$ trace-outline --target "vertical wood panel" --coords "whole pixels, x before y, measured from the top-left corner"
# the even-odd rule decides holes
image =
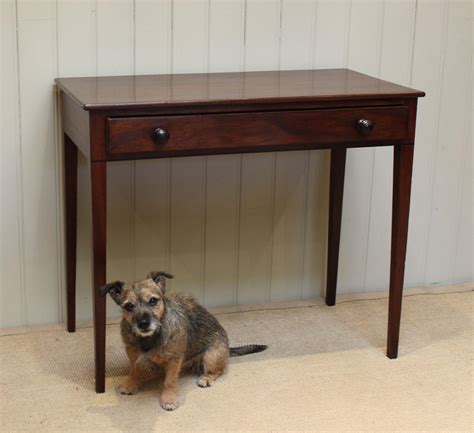
[[[22,157],[23,211],[23,242],[25,269],[24,275],[25,287],[26,323],[33,324],[59,320],[60,315],[59,306],[58,276],[59,268],[57,220],[56,173],[57,168],[55,152],[53,81],[56,74],[56,32],[55,11],[53,2],[25,2],[18,3],[19,68]]]
[[[17,10],[17,20],[50,20],[52,17],[54,4],[53,1],[49,1],[47,0],[43,1],[27,0],[16,0]]]
[[[368,232],[372,183],[374,163],[374,149],[353,149],[348,151],[347,156],[341,235],[340,260],[338,285],[341,289],[349,291],[364,291],[367,254]],[[351,8],[348,56],[348,67],[377,77],[379,65],[382,22],[383,3],[369,1],[353,0]]]
[[[274,209],[273,222],[272,262],[271,275],[271,288],[270,301],[277,301],[293,299],[299,299],[301,295],[304,248],[304,222],[306,201],[307,175],[307,168],[306,160],[308,156],[308,152],[277,153],[276,160]]]
[[[171,44],[172,38],[171,24],[172,16],[172,0],[158,0],[152,2],[148,0],[135,0],[134,20],[135,20],[134,32],[135,60],[135,74],[152,74],[169,73],[171,69],[171,52],[172,48]]]
[[[374,169],[371,190],[371,195],[367,252],[367,259],[364,286],[365,290],[381,290],[388,287],[390,262],[391,222],[393,171],[393,147],[375,148],[374,159]],[[414,29],[415,7],[415,0],[402,2],[391,0],[384,2],[383,27],[379,73],[381,78],[404,85],[410,85],[410,69],[412,57],[412,45]]]
[[[307,205],[308,169],[309,150],[302,152],[276,153],[274,200],[271,281],[270,300],[280,301],[290,299],[299,299],[302,295],[302,290],[305,244],[304,240],[305,232],[305,213]],[[298,68],[303,69],[311,67],[313,60],[314,27],[315,19],[315,2],[304,0],[296,1],[282,1],[281,6],[279,69],[285,69]]]
[[[236,302],[237,263],[238,255],[238,218],[240,185],[240,177],[241,157],[236,154],[231,156],[211,156],[207,157],[205,243],[205,277],[204,281],[205,291],[203,300],[206,305],[214,306],[219,305],[232,304]]]
[[[203,298],[204,260],[205,188],[205,180],[206,160],[203,156],[198,158],[190,157],[188,158],[178,158],[172,161],[171,170],[171,223],[170,270],[175,276],[171,287],[195,296],[199,301]]]
[[[473,194],[473,173],[472,164],[473,160],[472,135],[472,116],[468,116],[468,122],[466,130],[465,147],[463,158],[463,176],[462,181],[459,214],[459,219],[456,225],[458,232],[456,238],[457,244],[455,254],[453,258],[453,281],[472,281],[474,277],[473,274],[474,267],[473,246]],[[470,97],[471,99],[468,113],[472,113],[472,76],[471,79],[471,88]]]
[[[94,0],[84,1],[78,1],[72,0],[66,1],[62,0],[57,3],[58,15],[57,33],[58,43],[58,75],[66,77],[85,76],[94,74],[96,66],[95,45],[96,45],[95,30],[95,17]]]
[[[236,304],[237,297],[239,222],[241,155],[222,155],[207,157],[206,180],[206,197],[204,293],[203,301],[208,306]],[[244,42],[245,6],[244,1],[239,0],[223,1],[210,1],[209,42],[209,71],[238,71],[243,69]],[[212,80],[209,84],[212,90]],[[242,90],[237,88],[236,93]]]
[[[129,281],[134,278],[134,230],[134,178],[135,166],[133,162],[115,162],[108,164],[107,177],[107,211],[108,215],[107,226],[107,280],[119,280]],[[97,2],[97,75],[117,75],[134,73],[133,26],[133,2],[129,0],[119,0],[112,2]],[[109,298],[107,303],[113,308],[108,308],[109,315],[116,315],[116,308]]]
[[[20,149],[20,130],[17,58],[16,15],[15,4],[13,0],[1,2],[1,25],[2,69],[1,98],[3,107],[9,107],[1,111],[1,132],[2,142],[0,164],[1,200],[2,211],[0,215],[1,235],[0,299],[0,327],[25,325],[24,305],[23,269],[21,255],[22,248],[21,201],[22,197]]]
[[[240,71],[243,66],[244,46],[245,4],[245,0],[227,0],[223,2],[219,0],[210,0],[210,6],[209,39],[209,72]]]
[[[471,2],[464,1],[448,2],[448,12],[447,35],[440,103],[439,122],[439,127],[437,139],[437,149],[432,187],[432,195],[430,225],[425,283],[429,285],[450,282],[452,277],[452,262],[455,251],[457,228],[457,218],[460,200],[462,164],[465,139],[469,113],[469,84],[471,76],[472,37]]]
[[[337,68],[344,67],[347,62],[347,47],[351,5],[350,1],[318,0],[317,4],[316,17],[314,51],[314,67],[319,68]]]
[[[207,157],[192,157],[171,160],[171,225],[170,270],[176,277],[170,287],[193,295],[198,299],[202,301],[204,294],[204,267],[206,191],[206,165]],[[173,2],[173,38],[172,73],[195,72],[205,72],[208,67],[209,46],[208,42],[209,22],[209,2],[201,0],[179,0]]]
[[[312,0],[282,0],[281,21],[280,63],[279,68],[283,70],[288,69],[311,69],[313,60],[313,47],[315,18],[316,2]]]
[[[417,117],[416,144],[413,167],[412,194],[407,250],[405,285],[410,286],[424,285],[431,201],[431,186],[433,179],[434,157],[436,149],[439,115],[440,94],[445,47],[447,25],[447,3],[443,1],[418,0],[417,7],[416,26],[412,70],[412,86],[416,88],[422,88],[427,95],[419,101]]]
[[[131,281],[134,277],[134,248],[133,232],[134,222],[134,187],[133,183],[134,175],[133,163],[127,162],[115,162],[108,165],[107,186],[108,190],[107,203],[107,280],[116,280]]]
[[[329,150],[318,151],[312,150],[309,156],[307,197],[305,223],[305,236],[302,297],[318,297],[323,295],[325,290],[326,262],[328,215],[329,187]],[[312,59],[314,68],[338,68],[345,67],[347,60],[347,47],[350,17],[350,1],[333,1],[323,0],[317,2],[315,10],[315,23]]]
[[[170,270],[169,253],[170,235],[169,231],[170,223],[170,160],[145,160],[137,162],[135,176],[135,199],[134,218],[135,262],[134,267],[135,271],[134,280],[143,278],[152,270]]]
[[[247,0],[246,15],[245,54],[245,66],[247,70],[269,70],[278,69],[279,57],[280,13],[280,2],[277,0]]]
[[[173,5],[173,73],[196,72],[205,72],[208,65],[208,30],[209,4],[207,0],[174,0]]]
[[[90,166],[85,156],[78,152],[78,174],[77,195],[78,199],[77,208],[77,253],[76,276],[76,316],[77,320],[86,320],[91,318],[92,314],[92,296],[91,283],[92,279],[91,260],[92,235],[91,218]]]
[[[107,1],[97,1],[96,7],[97,19],[97,71],[99,75],[110,75],[133,74],[133,58],[134,54],[133,33],[133,21],[134,13],[132,0],[114,0],[113,2]]]
[[[171,160],[147,160],[135,162],[134,193],[134,265],[134,279],[142,279],[152,270],[162,270],[169,271],[170,261],[170,197]],[[135,0],[135,19],[134,36],[135,46],[135,60],[134,69],[136,74],[170,73],[171,69],[172,47],[172,0],[162,0],[155,2],[144,0]]]
[[[304,250],[303,265],[302,298],[313,298],[323,296],[325,289],[326,261],[328,217],[328,198],[329,155],[327,151],[310,151],[309,155],[307,180],[305,222],[304,237]]]
[[[270,299],[271,253],[273,211],[275,154],[256,154],[254,155],[243,155],[242,161],[240,208],[239,264],[238,275],[238,303],[266,302]]]
[[[238,274],[238,303],[260,302],[270,300],[271,282],[272,237],[274,208],[276,153],[266,154],[246,155],[242,156],[242,169],[240,203],[239,265]],[[245,42],[245,70],[267,70],[278,69],[279,55],[280,20],[280,2],[271,0],[263,2],[248,0],[246,9]],[[278,76],[274,81],[267,84],[270,86],[278,87]]]
[[[80,76],[95,75],[97,66],[96,61],[96,24],[95,5],[93,1],[62,1],[57,4],[58,71],[58,76]],[[91,260],[90,256],[91,240],[90,195],[90,170],[86,158],[78,152],[78,209],[77,232],[77,263],[76,296],[77,320],[89,319],[91,315]],[[62,147],[62,136],[59,141]],[[81,37],[76,37],[80,33]]]
[[[348,52],[348,67],[355,70],[375,76],[378,76],[380,53],[380,49],[383,29],[382,25],[384,2],[376,2],[369,0],[352,0],[351,4],[350,25]]]

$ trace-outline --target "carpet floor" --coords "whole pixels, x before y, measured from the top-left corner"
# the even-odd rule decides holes
[[[193,376],[185,376],[180,379],[180,407],[174,412],[163,411],[157,402],[162,380],[158,377],[148,380],[136,396],[118,395],[114,388],[123,381],[127,371],[127,360],[121,343],[118,325],[108,325],[106,394],[95,394],[92,381],[93,371],[92,330],[87,327],[69,335],[62,329],[0,336],[0,432],[164,432],[229,431],[426,432],[473,432],[472,343],[472,292],[408,296],[404,299],[399,359],[390,361],[385,355],[387,299],[343,302],[332,308],[317,306],[223,314],[217,316],[228,332],[232,344],[263,343],[270,345],[266,352],[232,359],[227,373],[210,388],[199,389]]]

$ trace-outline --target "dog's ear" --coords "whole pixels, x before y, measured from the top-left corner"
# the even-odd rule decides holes
[[[111,296],[114,301],[118,304],[119,304],[119,299],[123,289],[124,283],[125,282],[119,281],[115,281],[104,286],[100,289],[99,294],[102,296],[106,296],[107,293],[110,293]]]
[[[151,279],[160,287],[163,292],[164,293],[166,289],[166,280],[169,279],[174,279],[173,275],[170,274],[165,272],[159,271],[151,271],[146,277]]]

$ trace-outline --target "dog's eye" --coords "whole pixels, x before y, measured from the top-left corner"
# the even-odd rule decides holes
[[[149,299],[148,304],[151,306],[155,306],[157,304],[158,300],[158,298],[153,297]]]
[[[131,302],[127,302],[123,307],[128,311],[131,312],[133,310],[134,306]]]

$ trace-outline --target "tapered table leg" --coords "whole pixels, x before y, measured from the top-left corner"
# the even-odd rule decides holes
[[[339,251],[342,210],[346,155],[347,149],[344,147],[331,149],[330,182],[328,242],[327,265],[326,302],[329,307],[335,305],[336,295]]]
[[[67,330],[70,332],[75,332],[76,322],[76,263],[77,241],[77,147],[68,136],[64,133],[64,155],[65,171],[64,175],[65,189],[65,202],[66,256],[66,289],[67,311]]]
[[[105,284],[106,274],[106,162],[91,162],[92,218],[93,248],[92,256],[93,294],[93,304],[95,363],[95,375],[96,393],[102,393],[105,391],[105,342],[106,320],[106,298],[99,296],[99,289]]]
[[[387,356],[392,359],[398,357],[398,350],[401,310],[404,279],[404,274],[406,251],[411,186],[413,155],[414,145],[395,145],[394,150],[393,197],[391,253],[390,284],[388,324],[387,351]]]

